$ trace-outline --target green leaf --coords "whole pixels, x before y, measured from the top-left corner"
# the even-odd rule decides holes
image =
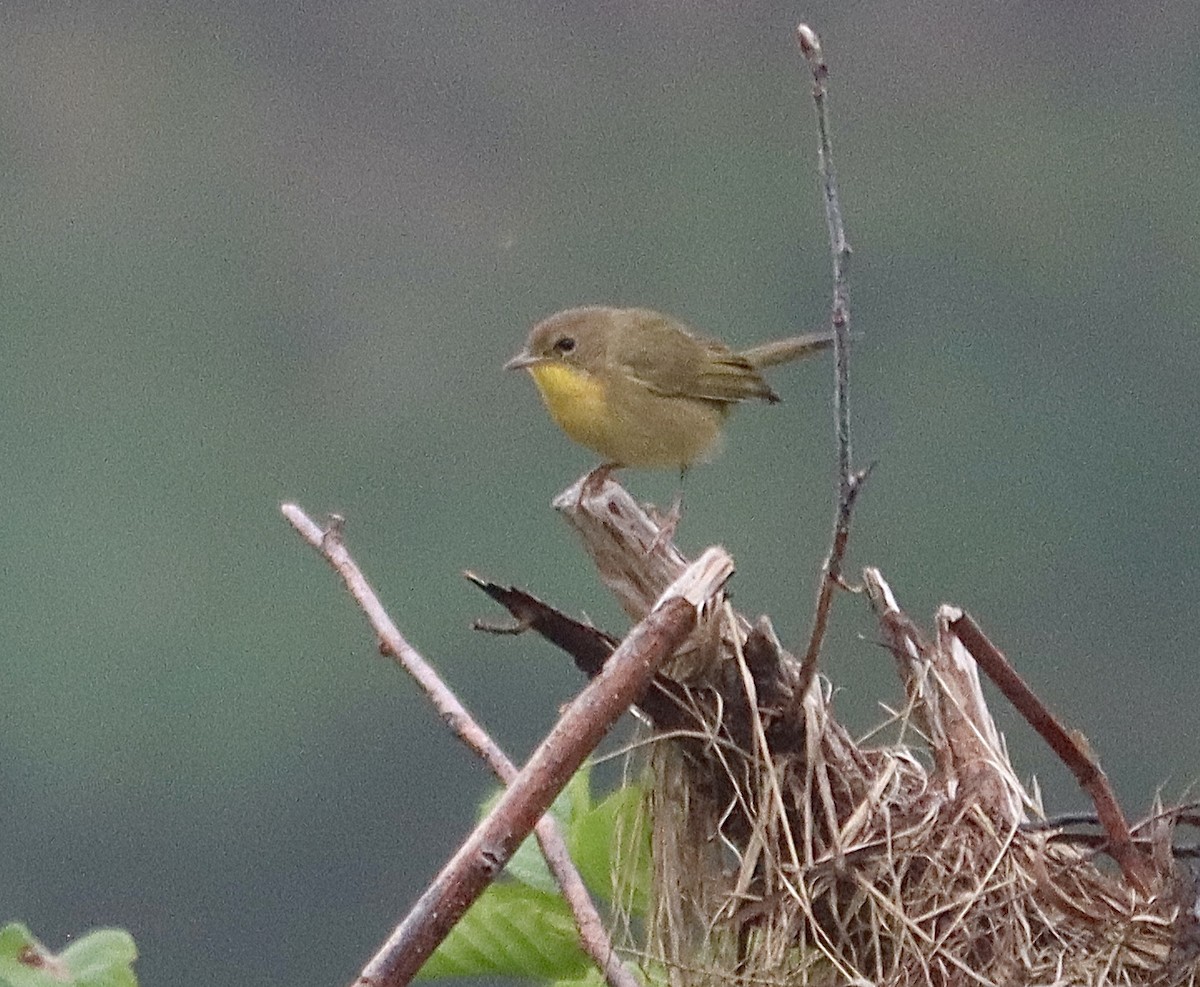
[[[643,966],[628,965],[639,982],[647,987],[667,987],[668,981],[664,968],[660,965],[655,964],[647,968]],[[579,978],[559,980],[553,983],[550,987],[605,987],[606,981],[602,972],[593,965]]]
[[[136,987],[137,981],[131,966],[137,956],[135,944],[127,932],[114,929],[97,930],[77,940],[60,954],[56,956],[37,940],[23,924],[13,922],[0,930],[0,984],[4,987],[130,987]]]
[[[652,873],[649,834],[642,814],[643,789],[636,785],[627,785],[618,789],[573,822],[567,835],[571,856],[590,890],[608,901],[612,899],[614,875],[628,900],[624,903],[636,914],[645,914]]]
[[[137,950],[132,938],[125,930],[113,929],[100,929],[92,932],[68,946],[59,956],[75,977],[75,983],[81,987],[136,987],[137,981],[131,966],[137,957]]]
[[[548,868],[535,837],[531,835],[521,845],[513,855],[505,869],[506,875],[514,880],[548,893],[556,893],[557,885]],[[572,778],[554,801],[549,811],[566,833],[570,831],[576,819],[589,811],[591,804],[589,766],[584,766]],[[488,811],[499,797],[499,792],[485,803],[484,814]]]
[[[419,977],[507,976],[548,981],[576,982],[576,987],[592,987],[591,962],[580,946],[574,920],[547,867],[535,839],[531,836],[518,849],[506,867],[503,879],[488,888],[421,969]],[[621,788],[597,804],[592,804],[589,769],[580,769],[549,810],[563,828],[571,854],[586,883],[595,894],[608,898],[612,894],[614,857],[618,853],[625,874],[620,884],[629,900],[622,904],[634,914],[644,913],[650,879],[649,841],[641,815],[643,793],[636,785]],[[495,802],[499,793],[484,803],[485,814]]]
[[[450,976],[510,976],[546,980],[573,979],[582,976],[588,968],[590,961],[579,945],[577,931],[569,909],[562,897],[512,882],[491,885],[437,949],[418,974],[421,979]]]
[[[586,971],[582,977],[570,979],[564,979],[553,982],[549,987],[605,987],[606,981],[601,971],[594,964]]]

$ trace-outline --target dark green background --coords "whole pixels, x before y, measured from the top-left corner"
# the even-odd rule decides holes
[[[701,3],[557,4],[554,3],[6,3],[0,18],[0,613],[0,826],[9,862],[0,878],[0,918],[23,918],[51,945],[96,924],[123,924],[138,937],[145,984],[333,984],[349,979],[466,831],[490,781],[384,659],[336,580],[277,514],[283,499],[348,517],[348,541],[404,629],[515,756],[523,757],[580,680],[539,641],[474,636],[469,620],[497,612],[459,577],[465,567],[521,584],[618,631],[624,626],[547,503],[593,461],[546,421],[528,381],[499,369],[538,316],[584,301],[655,305],[740,344],[822,323],[831,293],[808,80],[790,35],[801,15],[822,31],[831,58],[835,142],[854,261],[854,418],[859,457],[880,463],[861,502],[850,562],[881,565],[915,617],[948,600],[968,606],[1045,697],[1092,740],[1131,811],[1197,778],[1197,645],[1200,364],[1200,23],[1194,3]],[[681,543],[693,550],[720,540],[737,558],[736,603],[772,614],[787,643],[804,635],[831,514],[830,362],[774,372],[784,405],[742,411],[721,459],[689,476]],[[862,602],[840,599],[827,665],[849,722],[865,728],[899,692]],[[1081,808],[1086,801],[1040,744],[998,704],[1020,771],[1042,778],[1049,811]],[[632,472],[634,493],[666,502],[675,479]]]

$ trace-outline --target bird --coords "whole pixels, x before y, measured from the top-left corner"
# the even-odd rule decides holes
[[[760,373],[762,368],[814,355],[833,346],[832,331],[813,332],[736,350],[718,340],[701,335],[673,316],[647,308],[623,308],[594,305],[561,310],[534,324],[522,349],[504,367],[528,371],[551,418],[570,439],[602,456],[602,462],[586,479],[580,493],[597,491],[610,472],[621,467],[678,469],[681,478],[693,464],[707,460],[715,451],[731,410],[751,398],[772,404],[781,400]]]

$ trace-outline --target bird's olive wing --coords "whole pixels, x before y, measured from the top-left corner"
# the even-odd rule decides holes
[[[663,396],[731,403],[753,398],[777,402],[777,397],[751,363],[719,342],[697,338],[669,317],[644,317],[628,329],[618,349],[622,371],[654,392]]]

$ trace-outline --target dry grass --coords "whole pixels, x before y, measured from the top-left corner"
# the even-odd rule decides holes
[[[649,762],[656,894],[646,934],[624,936],[653,979],[664,975],[676,987],[736,984],[1047,987],[1051,985],[1182,985],[1196,983],[1200,945],[1200,881],[1175,859],[1172,847],[1177,822],[1200,826],[1200,812],[1161,812],[1131,834],[1109,826],[1089,843],[1034,824],[1043,817],[1038,799],[1018,779],[980,688],[976,659],[957,634],[966,617],[953,607],[939,610],[932,633],[924,632],[901,610],[880,572],[868,568],[863,578],[883,642],[894,657],[907,702],[894,719],[898,742],[872,748],[855,742],[835,718],[828,684],[819,675],[805,680],[798,661],[782,649],[765,619],[754,626],[727,605],[711,614],[637,706],[652,725]],[[658,529],[624,490],[612,482],[585,498],[573,487],[555,502],[583,542],[601,578],[633,620],[640,619],[685,561],[672,545],[652,551]],[[1060,729],[1054,750],[1072,750],[1079,762],[1069,765],[1101,810],[1122,815],[1080,738]],[[1106,838],[1120,867],[1104,856]],[[1126,843],[1119,854],[1113,832]]]
[[[1140,835],[1156,864],[1157,884],[1150,895],[1136,895],[1104,857],[1023,823],[1041,809],[1018,781],[979,691],[974,669],[940,639],[929,647],[913,633],[893,643],[910,698],[899,719],[903,736],[926,746],[930,769],[905,743],[870,751],[855,744],[834,718],[827,685],[818,678],[802,698],[789,692],[799,670],[763,627],[750,631],[728,611],[707,677],[675,691],[679,722],[656,738],[650,760],[656,893],[648,952],[673,985],[744,984],[833,985],[1032,985],[1193,984],[1198,977],[1193,951],[1179,944],[1190,935],[1182,900],[1195,900],[1194,883],[1174,875],[1169,817]]]

